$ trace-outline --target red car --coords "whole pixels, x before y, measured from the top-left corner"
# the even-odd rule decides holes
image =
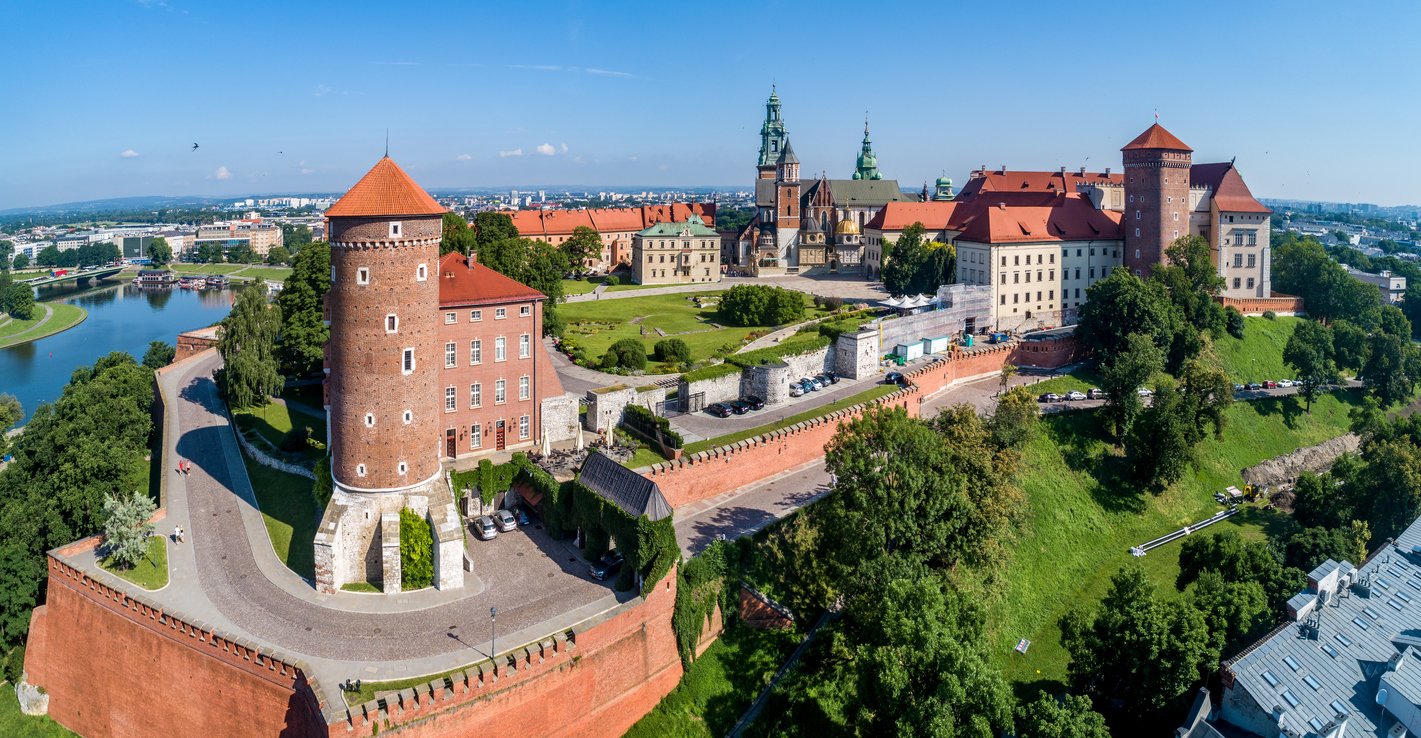
[[[1278,388],[1277,382],[1272,380],[1268,380],[1262,383],[1265,389],[1273,389]]]

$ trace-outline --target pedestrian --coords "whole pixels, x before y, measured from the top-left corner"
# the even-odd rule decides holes
[[[176,543],[181,544],[183,539],[183,531],[181,526],[175,526],[173,535]]]

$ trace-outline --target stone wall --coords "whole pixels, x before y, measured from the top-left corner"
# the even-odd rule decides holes
[[[549,441],[554,443],[576,439],[579,429],[579,397],[572,393],[543,398],[541,405],[541,417],[544,429]]]
[[[789,367],[789,372],[793,378],[812,377],[823,372],[834,370],[832,346],[802,354],[782,357],[783,362]]]
[[[665,402],[666,388],[655,386],[636,388],[620,385],[588,391],[586,395],[588,409],[584,422],[584,429],[600,434],[605,433],[608,427],[614,427],[621,422],[626,406],[634,404],[644,406],[655,411],[659,403]]]
[[[175,349],[174,363],[190,357],[210,348],[215,348],[218,342],[217,325],[180,334],[177,337]]]
[[[742,374],[743,379],[742,384],[747,394],[755,395],[764,399],[767,405],[774,405],[782,403],[789,399],[789,383],[791,376],[789,365],[782,363],[756,365],[746,368]]]
[[[397,532],[399,511],[406,506],[430,520],[430,508],[446,510],[439,515],[452,515],[453,497],[444,478],[437,478],[425,487],[407,492],[383,493],[351,493],[337,486],[319,524],[314,542],[315,573],[317,590],[324,593],[335,593],[346,583],[382,580],[386,568],[383,550],[382,518],[387,513],[395,513],[395,527]],[[398,549],[398,533],[394,541]]]
[[[380,528],[379,532],[382,570],[382,588],[385,595],[399,594],[402,590],[402,562],[400,553],[401,519],[400,513],[395,511],[386,511],[380,517]]]
[[[883,353],[880,349],[877,329],[865,329],[853,334],[842,334],[834,344],[833,369],[839,376],[854,379],[861,379],[877,374],[879,360]]]
[[[765,630],[788,630],[794,627],[793,615],[787,608],[771,600],[765,595],[742,583],[740,590],[738,611],[740,620],[749,627]]]
[[[755,394],[747,389],[742,391],[742,381],[743,373],[737,370],[733,373],[720,377],[691,382],[681,381],[678,388],[678,396],[684,400],[697,394],[704,394],[704,406],[717,402],[724,402],[736,399],[746,394]]]
[[[1070,335],[1037,341],[1026,340],[1013,343],[1011,363],[1021,366],[1054,369],[1074,363],[1084,358],[1084,352],[1074,335]]]
[[[228,424],[244,454],[261,465],[290,474],[296,475],[314,481],[315,477],[312,470],[300,465],[277,460],[257,447],[248,440],[241,431],[236,428],[235,424]]]

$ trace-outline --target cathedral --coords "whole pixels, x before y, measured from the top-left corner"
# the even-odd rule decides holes
[[[952,198],[952,181],[941,177],[931,194],[925,184],[920,194],[904,194],[896,180],[884,179],[873,151],[867,118],[860,148],[850,179],[829,179],[825,173],[809,181],[801,180],[800,162],[791,145],[777,92],[773,90],[765,105],[755,185],[755,215],[738,235],[728,261],[740,270],[757,275],[797,274],[812,270],[864,274],[862,228],[888,203],[946,199]]]

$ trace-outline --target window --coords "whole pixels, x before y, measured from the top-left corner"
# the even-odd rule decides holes
[[[1303,677],[1304,681],[1308,686],[1318,692],[1321,688],[1321,683],[1310,674]]]
[[[1246,288],[1250,289],[1254,288],[1255,284],[1255,280],[1252,276],[1247,279]]]
[[[520,377],[519,382],[519,400],[528,400],[530,397],[530,381],[529,376],[525,375]]]
[[[402,355],[402,373],[406,375],[410,374],[414,371],[415,365],[414,352],[414,348],[404,348]]]
[[[1278,686],[1279,681],[1275,675],[1270,671],[1265,670],[1261,675],[1270,686]]]
[[[456,408],[456,388],[453,386],[447,386],[445,394],[445,408],[446,412],[453,412]]]
[[[531,354],[531,335],[525,333],[520,336],[519,341],[519,358],[529,358]]]
[[[1049,281],[1055,281],[1055,270],[1051,269],[1048,273],[1048,277]]]
[[[1014,255],[1013,260],[1014,258],[1014,265],[1020,266],[1020,256],[1018,255]]]
[[[480,339],[475,339],[470,342],[470,365],[477,365],[482,363],[482,343]]]
[[[1136,220],[1140,220],[1141,218],[1141,211],[1137,210],[1136,209],[1135,214]]]
[[[356,281],[358,285],[367,285],[370,281],[370,270],[366,267],[357,268]]]
[[[531,436],[530,420],[530,416],[524,415],[519,418],[519,439],[527,439]]]
[[[1013,278],[1013,284],[1017,284],[1020,283],[1020,272],[1014,272],[1012,276]]]
[[[400,461],[397,466],[397,470],[399,475],[403,476],[407,474],[408,468],[407,463],[403,461]]]
[[[1172,216],[1173,221],[1178,222],[1179,218],[1179,216],[1178,212],[1174,212],[1173,211]]]
[[[444,316],[446,324],[452,324],[456,322],[456,313],[452,312],[446,312]]]
[[[470,435],[470,449],[475,450],[480,448],[482,444],[481,437],[481,424],[475,423],[470,428],[469,437]]]
[[[495,355],[494,360],[497,362],[505,361],[506,357],[506,339],[500,336],[495,339]]]
[[[1290,706],[1295,708],[1299,705],[1299,701],[1293,693],[1289,690],[1284,690],[1281,695],[1285,701],[1287,701]]]
[[[1138,227],[1135,230],[1135,234],[1136,238],[1141,236],[1141,231]]]
[[[1299,670],[1300,666],[1299,662],[1291,655],[1288,655],[1283,658],[1284,663],[1288,666],[1294,671]]]
[[[1096,277],[1096,267],[1089,267],[1089,279],[1094,280]]]
[[[401,222],[391,222],[389,225],[389,236],[393,238],[401,236]]]
[[[358,464],[356,467],[356,473],[358,477],[362,477],[366,476],[366,466],[363,464]]]
[[[470,310],[470,322],[477,322],[481,321],[482,317],[482,310]]]
[[[1342,702],[1335,700],[1329,703],[1336,715],[1345,715],[1349,712]]]
[[[1075,288],[1074,293],[1074,298],[1079,299],[1081,296],[1081,292],[1080,288]]]
[[[1243,253],[1236,253],[1234,256],[1234,262],[1233,266],[1237,268],[1243,266]]]
[[[416,281],[427,281],[428,272],[426,264],[421,263],[417,266],[416,273]]]
[[[1042,300],[1042,292],[1038,290],[1036,293],[1036,301],[1039,302]]]
[[[1239,289],[1241,285],[1241,279],[1236,277],[1233,280],[1233,285],[1232,285],[1234,289]]]
[[[482,394],[481,383],[474,383],[470,385],[470,407],[475,409],[482,407]]]
[[[1049,258],[1049,263],[1051,264],[1055,264],[1055,255],[1056,254],[1052,253]]]
[[[412,423],[412,411],[407,409],[403,411],[403,415],[402,419],[404,424],[408,425],[408,424]]]
[[[1013,293],[1012,298],[1013,305],[1014,304],[1018,304],[1019,300],[1019,294],[1017,293]]]
[[[500,405],[506,403],[506,395],[505,388],[506,382],[502,378],[495,381],[495,404]]]
[[[1003,294],[1000,297],[1000,305],[1005,305],[1006,303],[1006,296],[1007,295]]]
[[[526,305],[520,307],[520,312],[519,310],[520,317],[527,317],[531,315],[531,307]]]
[[[506,308],[495,308],[495,319],[501,320],[507,318],[507,314]]]
[[[1247,257],[1247,266],[1250,268],[1254,268],[1256,265],[1256,254],[1250,253]]]
[[[385,329],[387,333],[396,333],[398,330],[398,318],[396,314],[392,313],[386,315],[385,324]]]
[[[445,345],[445,364],[446,368],[454,368],[457,364],[457,350],[455,342],[447,342]]]
[[[1004,266],[1003,267],[1007,265],[1007,258],[1004,254],[1002,257],[1001,255],[1001,266]]]
[[[367,413],[364,419],[366,427],[374,427],[375,423],[375,418],[373,414]]]

